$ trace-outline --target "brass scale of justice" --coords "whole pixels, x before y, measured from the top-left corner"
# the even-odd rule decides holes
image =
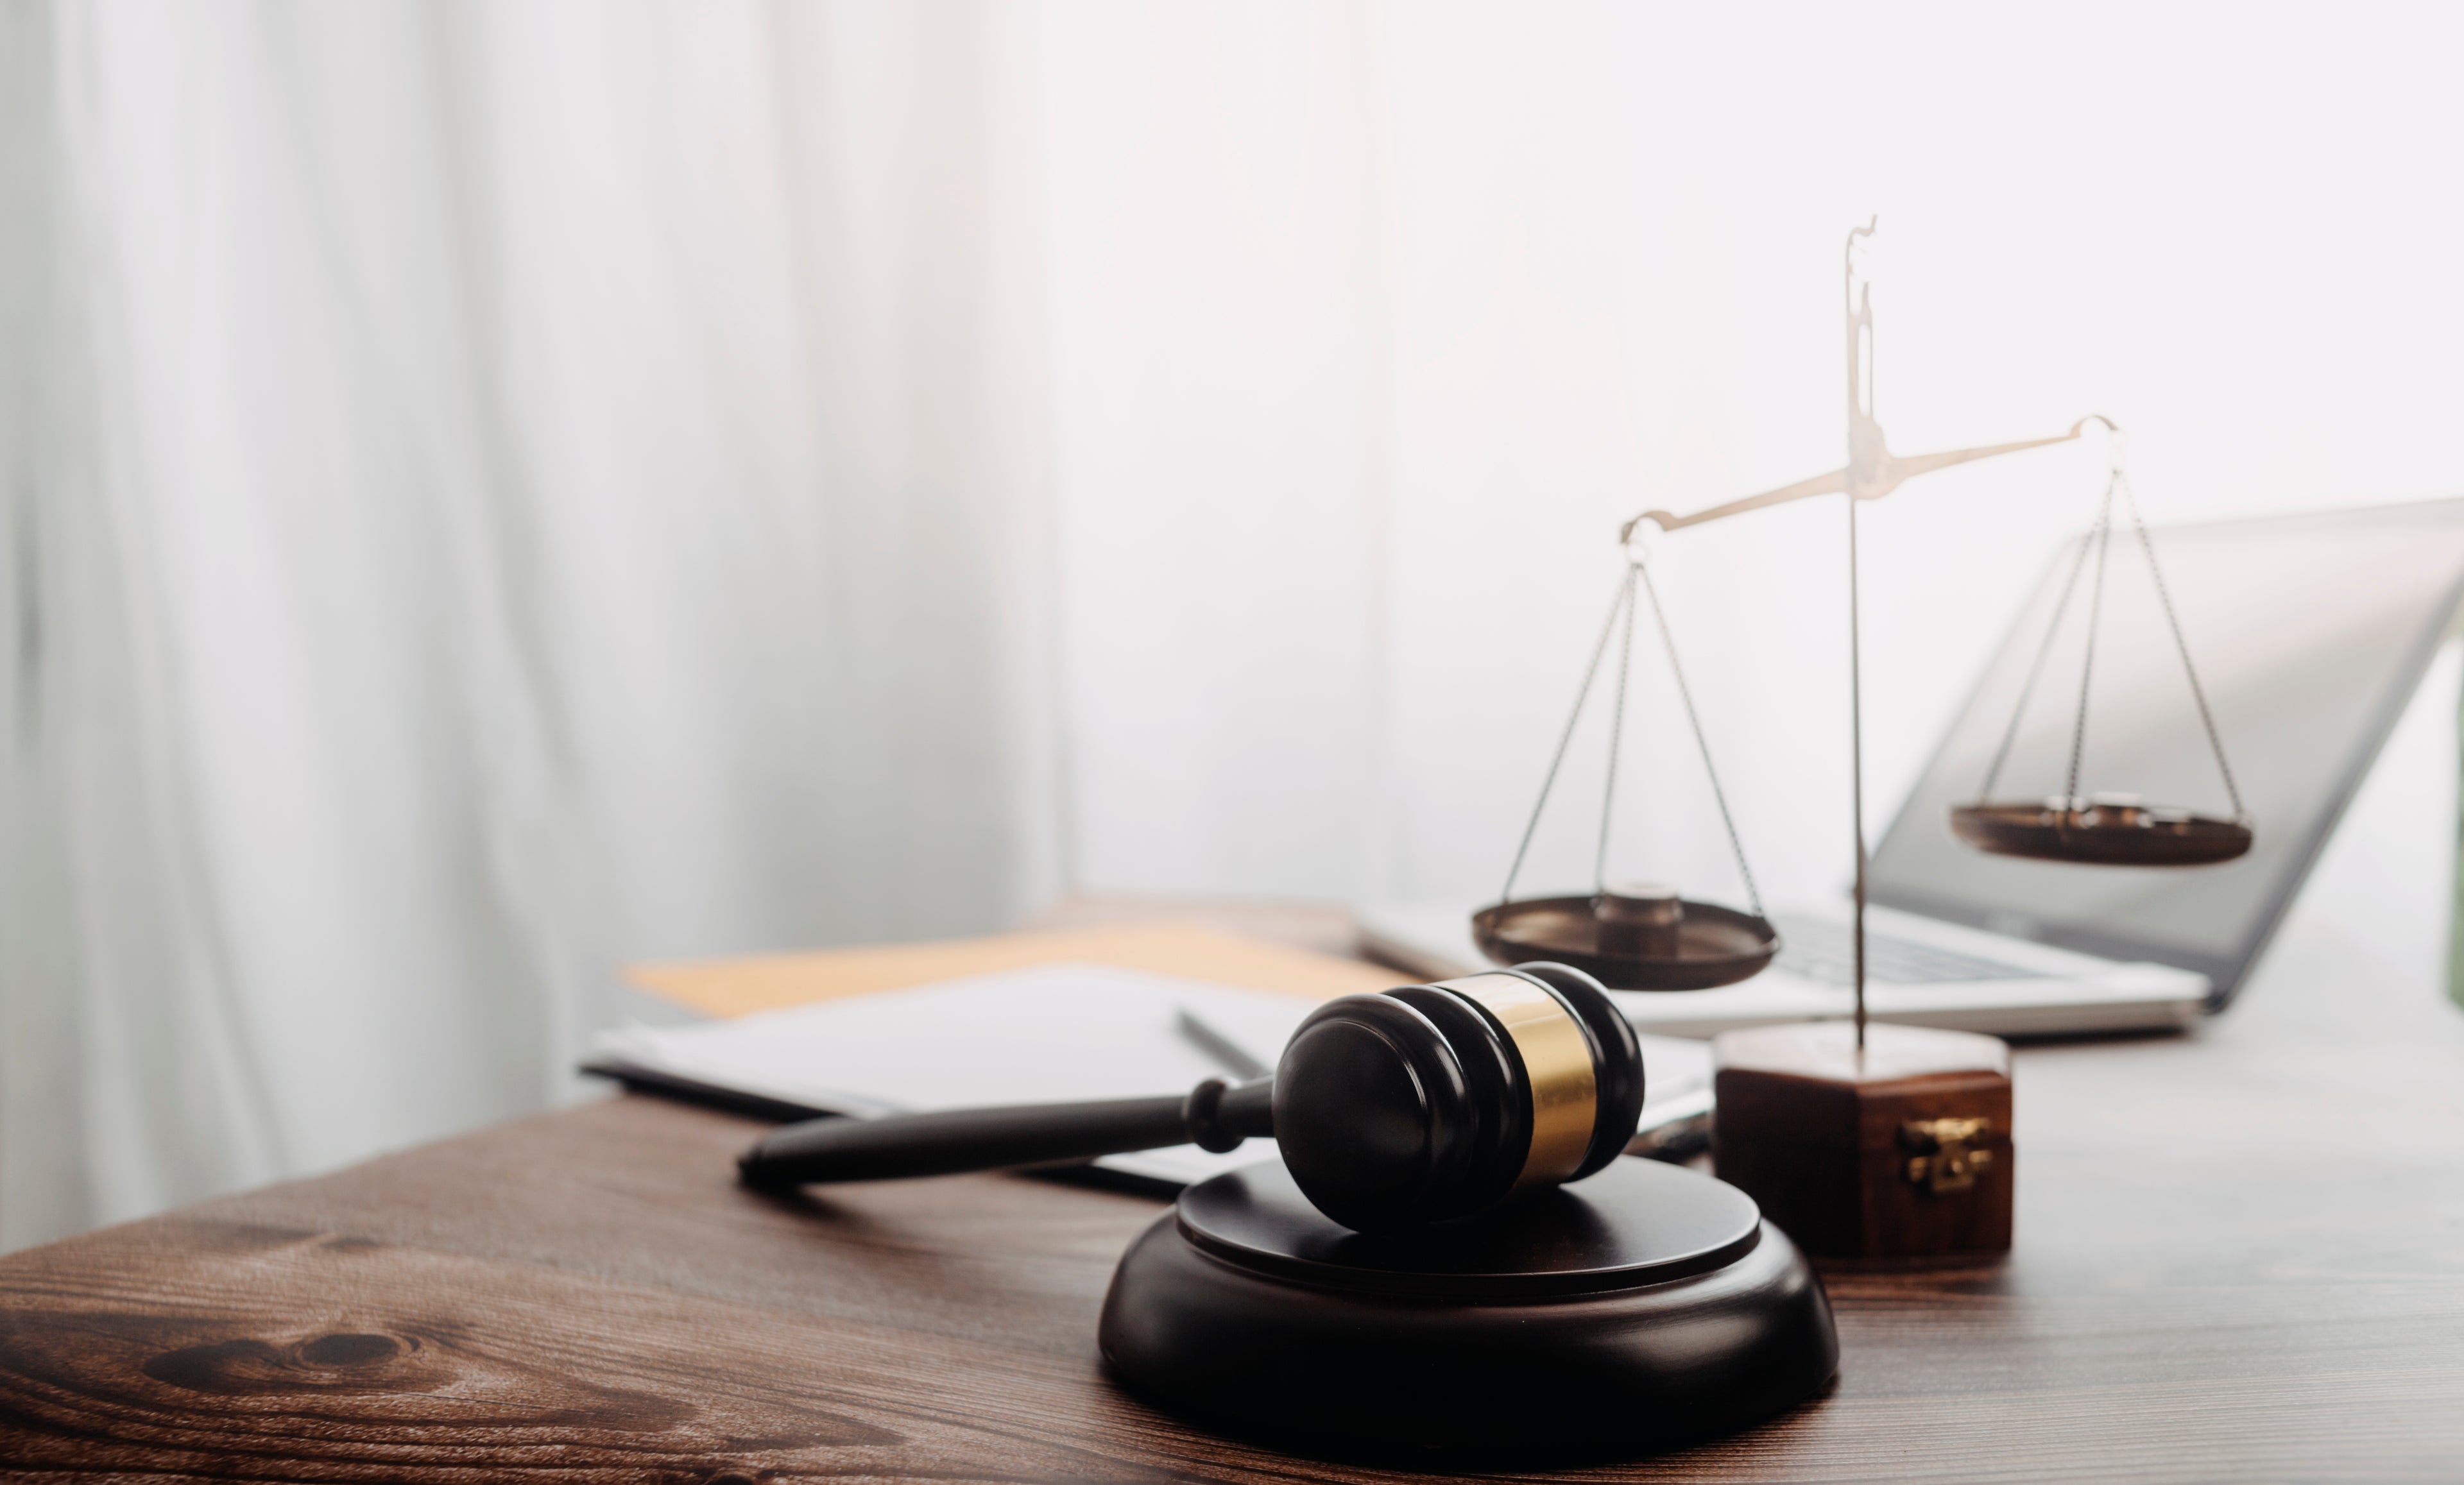
[[[1666,533],[1817,495],[1846,493],[1851,700],[1852,820],[1856,844],[1854,946],[1857,1037],[1863,1044],[1867,850],[1863,827],[1857,526],[1858,503],[1881,498],[1915,477],[1962,464],[2079,440],[2090,423],[2101,424],[2116,448],[2096,523],[2078,552],[1976,800],[1950,811],[1957,839],[1983,852],[2035,860],[2093,865],[2189,866],[2228,862],[2250,850],[2253,828],[2120,454],[2118,425],[2093,413],[2058,436],[1912,456],[1893,454],[1873,410],[1874,314],[1857,265],[1858,242],[1876,230],[1871,221],[1849,233],[1844,257],[1849,440],[1845,468],[1686,515],[1647,510],[1618,532],[1627,564],[1497,903],[1473,915],[1474,934],[1484,952],[1503,966],[1548,959],[1583,969],[1613,989],[1686,992],[1738,983],[1759,972],[1777,955],[1781,940],[1764,910],[1638,535],[1646,521]],[[2125,792],[2079,793],[2099,627],[2117,496],[2128,513],[2233,811],[2230,819],[2147,803]],[[1639,588],[1652,617],[1752,911],[1683,898],[1672,888],[1611,884],[1605,874]],[[1610,644],[1623,627],[1593,896],[1515,899],[1513,890]],[[2090,558],[2093,564],[2086,638],[2063,793],[2037,801],[1992,797]]]

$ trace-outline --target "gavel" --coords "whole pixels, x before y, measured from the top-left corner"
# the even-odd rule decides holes
[[[1274,1137],[1296,1186],[1327,1217],[1360,1234],[1392,1233],[1479,1214],[1523,1193],[1579,1180],[1605,1168],[1635,1136],[1644,1094],[1644,1070],[1637,1036],[1595,979],[1564,964],[1535,963],[1438,982],[1337,997],[1309,1014],[1286,1046],[1270,1078],[1236,1084],[1210,1078],[1183,1096],[956,1110],[863,1120],[825,1118],[779,1128],[739,1158],[740,1179],[757,1188],[924,1176],[1068,1162],[1188,1143],[1225,1153],[1249,1137]]]

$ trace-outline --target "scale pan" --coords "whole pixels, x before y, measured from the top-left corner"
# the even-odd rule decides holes
[[[1611,951],[1603,947],[1593,897],[1573,896],[1504,902],[1479,910],[1472,919],[1475,941],[1488,958],[1505,967],[1541,960],[1564,963],[1590,973],[1611,989],[1645,991],[1685,991],[1716,988],[1748,979],[1768,966],[1780,947],[1777,932],[1766,919],[1711,904],[1683,900],[1675,955],[1648,955]]]
[[[1956,807],[1950,813],[1953,833],[1966,843],[1984,852],[2036,860],[2107,865],[2183,866],[2217,863],[2236,859],[2250,850],[2254,833],[2243,823],[2201,816],[2187,810],[2099,801],[2064,809],[2059,798],[2034,802],[1987,802]]]

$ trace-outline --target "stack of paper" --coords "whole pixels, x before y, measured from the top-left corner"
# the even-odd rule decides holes
[[[630,1027],[602,1035],[588,1069],[645,1085],[758,1100],[778,1109],[864,1117],[970,1106],[1178,1094],[1210,1076],[1237,1079],[1256,1067],[1271,1068],[1291,1032],[1316,1003],[1308,998],[1093,963],[1059,963],[985,973],[682,1027]],[[1701,1117],[1709,1107],[1710,1065],[1705,1044],[1645,1036],[1648,1129]],[[1120,1172],[1174,1184],[1197,1180],[1272,1154],[1271,1141],[1251,1141],[1229,1154],[1210,1154],[1192,1146],[1107,1157],[1096,1164]]]

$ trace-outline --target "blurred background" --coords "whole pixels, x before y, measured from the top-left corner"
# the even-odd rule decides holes
[[[1842,462],[1840,248],[1874,214],[1877,412],[1902,452],[2055,434],[2091,411],[2123,424],[2139,497],[2157,522],[2464,493],[2454,418],[2464,400],[2464,91],[2453,85],[2464,14],[2439,7],[1239,4],[37,3],[0,7],[0,1248],[346,1160],[580,1095],[571,1068],[630,960],[993,930],[1076,893],[1466,903],[1495,894],[1619,573],[1617,527],[1645,507],[1690,511]],[[1827,899],[1847,880],[1845,591],[1837,500],[1673,535],[1655,567],[1747,848],[1771,900]],[[2108,451],[2094,440],[1931,477],[1869,509],[1864,525],[1869,825],[1879,830],[2057,544],[2092,519]],[[2455,831],[2455,663],[2433,672],[2302,906],[2428,985],[2443,948]],[[1640,651],[1621,865],[1733,898],[1737,883],[1661,666]],[[1596,756],[1542,830],[1528,885],[1587,880]]]

